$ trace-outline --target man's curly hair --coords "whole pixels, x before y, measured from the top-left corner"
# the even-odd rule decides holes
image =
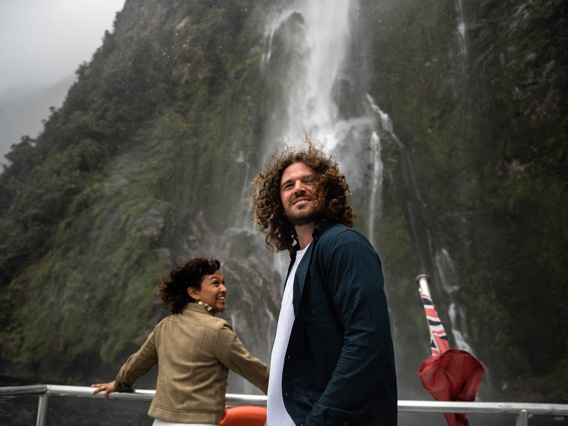
[[[320,222],[339,223],[352,228],[355,215],[353,209],[347,202],[350,192],[344,175],[339,172],[337,154],[331,154],[328,158],[322,150],[317,148],[306,135],[307,148],[298,152],[294,148],[289,146],[279,156],[277,149],[270,157],[266,165],[266,170],[258,174],[251,184],[253,214],[252,221],[265,236],[266,244],[271,251],[292,251],[297,239],[293,226],[284,213],[280,195],[281,178],[285,169],[292,164],[299,162],[304,163],[314,171],[314,180],[316,191],[323,187],[324,210]]]

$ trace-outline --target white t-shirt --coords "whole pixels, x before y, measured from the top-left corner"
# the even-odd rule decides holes
[[[310,244],[303,249],[297,252],[295,260],[287,280],[282,299],[281,308],[278,321],[276,334],[271,356],[269,382],[267,397],[267,426],[295,426],[295,424],[286,410],[283,399],[282,390],[282,376],[285,356],[294,320],[293,296],[294,278],[297,268]]]

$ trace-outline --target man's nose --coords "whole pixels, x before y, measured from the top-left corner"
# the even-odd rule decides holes
[[[301,180],[297,180],[294,187],[294,192],[297,193],[304,193],[306,189],[304,184]]]

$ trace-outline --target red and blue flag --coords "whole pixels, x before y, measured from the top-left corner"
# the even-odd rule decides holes
[[[416,278],[419,282],[421,295],[429,328],[430,336],[431,356],[421,363],[418,374],[425,389],[438,401],[474,401],[485,370],[481,363],[472,355],[466,351],[455,349],[450,349],[447,335],[442,323],[439,318],[432,300],[425,275],[421,275]],[[469,423],[464,413],[443,413],[449,426],[468,426]]]

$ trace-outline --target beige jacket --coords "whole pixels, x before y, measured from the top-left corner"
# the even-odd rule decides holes
[[[201,305],[189,303],[180,314],[171,315],[160,322],[149,336],[141,348],[127,360],[120,370],[116,378],[115,387],[117,391],[132,390],[137,379],[149,371],[154,364],[159,363],[159,369],[155,395],[148,412],[149,416],[170,422],[219,424],[221,416],[225,408],[225,396],[229,368],[266,393],[268,385],[269,367],[251,355],[238,340],[229,323],[223,319],[214,317]]]

